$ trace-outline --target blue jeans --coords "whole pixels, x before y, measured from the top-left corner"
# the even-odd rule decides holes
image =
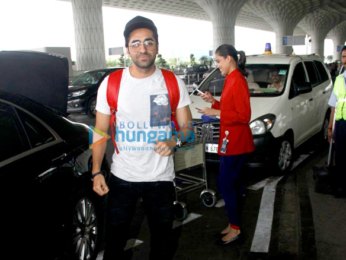
[[[239,228],[240,224],[239,212],[241,200],[242,200],[244,190],[243,187],[243,182],[240,174],[246,158],[246,154],[240,154],[242,155],[222,156],[220,158],[220,166],[218,182],[219,189],[225,202],[225,206],[228,219],[230,224]]]
[[[151,237],[151,241],[150,259],[158,259],[163,260],[168,259],[172,259],[172,254],[170,246],[172,243],[173,207],[174,195],[174,188],[173,183],[168,181],[150,182],[129,182],[116,177],[112,175],[109,185],[108,202],[106,217],[106,244],[104,256],[103,260],[112,260],[125,259],[124,248],[128,239],[131,221],[135,212],[136,204],[139,198],[142,198],[148,221]]]

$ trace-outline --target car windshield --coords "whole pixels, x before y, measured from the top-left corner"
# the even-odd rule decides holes
[[[285,88],[289,66],[290,65],[272,64],[251,64],[246,66],[246,71],[248,74],[246,79],[249,87],[250,95],[254,97],[263,96],[277,96],[282,94]],[[215,96],[220,96],[222,92],[225,78],[225,76],[221,75],[220,71],[217,69],[204,81],[200,87],[200,90],[204,91],[208,91]]]
[[[187,70],[191,72],[197,70],[197,67],[188,67]]]
[[[103,71],[92,71],[90,72],[86,72],[82,74],[76,78],[71,82],[71,85],[79,85],[94,84],[98,84],[99,82],[105,74],[107,72]]]

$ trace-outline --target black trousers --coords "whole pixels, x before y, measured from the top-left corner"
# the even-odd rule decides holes
[[[244,191],[243,186],[243,182],[241,174],[241,171],[246,159],[246,154],[240,154],[242,155],[222,156],[220,158],[220,167],[218,181],[218,186],[221,192],[223,198],[225,202],[225,206],[227,217],[232,228],[236,229],[240,229],[240,209]]]
[[[341,120],[336,121],[335,130],[335,156],[336,176],[336,183],[338,187],[336,188],[346,189],[346,120],[341,119]]]
[[[112,175],[109,185],[110,190],[108,196],[108,201],[106,221],[106,245],[103,260],[120,260],[127,259],[124,248],[129,237],[130,224],[135,211],[136,204],[138,199],[142,198],[148,221],[151,236],[150,247],[151,247],[149,259],[154,260],[167,260],[172,259],[173,253],[171,249],[172,241],[172,230],[174,214],[173,210],[174,188],[173,183],[168,181],[148,182],[129,182],[116,177]]]

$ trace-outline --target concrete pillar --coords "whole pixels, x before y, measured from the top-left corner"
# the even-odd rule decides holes
[[[283,43],[283,37],[285,36],[289,36],[293,35],[294,28],[291,26],[287,24],[283,24],[275,23],[277,24],[272,23],[272,26],[276,34],[276,48],[275,53],[288,54],[292,54],[292,46],[284,46]]]
[[[104,36],[103,27],[102,6],[103,0],[71,0],[72,4],[74,21],[76,48],[76,60],[77,70],[91,70],[105,68],[106,66],[105,53]]]
[[[328,32],[339,23],[341,19],[340,14],[325,11],[321,9],[309,14],[303,18],[301,22],[297,25],[307,32],[311,37],[311,53],[315,53],[324,58],[324,41],[326,37]]]
[[[333,59],[334,61],[342,59],[341,58],[341,52],[337,52],[337,46],[343,46],[345,45],[346,37],[346,21],[344,21],[332,29],[330,33],[332,39],[334,44],[334,48]]]
[[[300,20],[315,7],[311,1],[293,0],[288,1],[268,0],[248,0],[248,6],[250,6],[253,13],[262,18],[271,25],[274,30],[276,34],[276,48],[275,53],[292,54],[292,46],[283,46],[283,36],[289,36],[293,35],[294,28],[295,28]]]
[[[246,0],[242,1],[238,0],[195,0],[195,1],[209,16],[213,26],[213,50],[216,50],[220,45],[224,44],[228,44],[235,45],[235,24],[236,18],[239,12],[242,7],[246,2]]]

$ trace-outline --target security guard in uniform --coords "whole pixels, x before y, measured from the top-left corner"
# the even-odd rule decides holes
[[[335,81],[334,88],[328,103],[332,108],[328,130],[329,141],[331,140],[332,134],[332,127],[334,116],[335,110],[336,108],[335,123],[334,131],[335,153],[336,178],[335,182],[336,186],[334,192],[336,197],[346,197],[346,168],[344,163],[346,159],[346,70],[337,77]],[[341,51],[342,53],[342,65],[346,68],[346,46],[344,46]]]

